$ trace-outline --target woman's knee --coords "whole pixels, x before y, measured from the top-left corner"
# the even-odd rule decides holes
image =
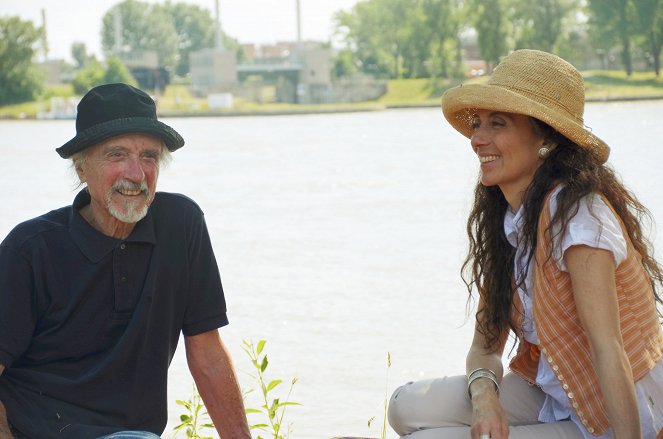
[[[389,401],[387,413],[388,422],[394,430],[400,435],[406,434],[405,429],[406,431],[408,405],[406,393],[409,386],[413,384],[413,382],[409,382],[397,388],[393,393]]]
[[[468,425],[471,414],[471,406],[466,393],[466,378],[462,376],[454,376],[407,383],[395,390],[389,402],[388,415],[388,420],[393,429],[400,435],[408,434],[423,428],[430,428],[436,426],[453,426]]]

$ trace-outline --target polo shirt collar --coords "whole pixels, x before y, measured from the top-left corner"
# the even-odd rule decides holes
[[[94,228],[84,219],[80,213],[81,208],[90,203],[91,199],[86,187],[78,193],[73,202],[72,206],[69,230],[73,241],[85,256],[93,263],[97,263],[116,248],[121,242],[140,242],[152,244],[156,244],[156,239],[154,229],[154,220],[152,214],[152,210],[148,209],[147,215],[141,220],[136,225],[129,236],[124,240],[117,239],[103,234]]]

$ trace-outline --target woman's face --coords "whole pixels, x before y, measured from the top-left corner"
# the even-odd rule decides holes
[[[523,193],[531,182],[536,171],[541,162],[538,155],[538,150],[544,143],[543,137],[536,131],[532,120],[527,116],[513,113],[499,112],[488,110],[477,110],[471,121],[473,132],[471,138],[471,146],[479,158],[481,170],[481,183],[485,186],[491,186],[498,185],[509,203],[512,209],[516,210],[521,205]]]

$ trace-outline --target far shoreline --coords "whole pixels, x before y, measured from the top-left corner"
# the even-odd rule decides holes
[[[440,102],[421,102],[419,103],[401,103],[397,104],[369,103],[365,105],[347,106],[307,106],[301,109],[296,108],[255,110],[183,112],[173,111],[157,111],[160,118],[231,117],[276,116],[309,115],[382,111],[396,109],[415,109],[440,107]],[[644,96],[591,96],[586,98],[585,103],[609,103],[620,102],[653,101],[663,100],[663,95],[646,95]],[[73,120],[73,117],[39,118],[35,115],[14,116],[10,115],[0,115],[0,121],[37,120]]]

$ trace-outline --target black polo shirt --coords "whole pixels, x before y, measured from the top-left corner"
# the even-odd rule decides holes
[[[79,214],[79,209],[91,201],[85,188],[77,196],[73,204],[18,225],[0,245],[0,362],[7,368],[0,378],[0,399],[6,407],[10,423],[32,439],[63,438],[89,439],[121,430],[144,430],[161,434],[167,422],[167,370],[177,346],[180,333],[195,335],[227,324],[226,307],[219,274],[202,211],[192,200],[179,194],[157,193],[146,217],[139,222],[125,241],[105,236],[90,226]]]

